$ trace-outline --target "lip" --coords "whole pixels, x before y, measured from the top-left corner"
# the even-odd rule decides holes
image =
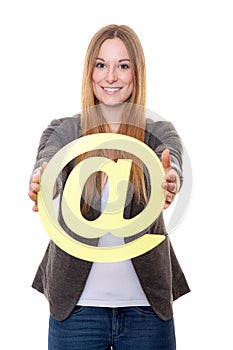
[[[102,87],[102,89],[104,92],[105,93],[109,95],[114,95],[120,92],[118,91],[121,91],[122,87]]]

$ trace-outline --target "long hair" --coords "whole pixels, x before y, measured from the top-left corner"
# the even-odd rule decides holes
[[[133,78],[133,90],[132,94],[126,102],[126,106],[124,110],[124,120],[118,129],[118,133],[131,136],[143,142],[145,137],[145,127],[146,119],[145,115],[146,95],[146,72],[144,52],[140,41],[135,32],[129,27],[125,25],[118,25],[112,24],[101,28],[92,38],[88,46],[84,63],[82,86],[81,101],[82,112],[81,117],[82,136],[97,133],[110,132],[110,129],[103,116],[99,107],[98,109],[99,102],[96,98],[93,92],[92,81],[92,77],[93,71],[101,46],[105,40],[117,38],[121,39],[125,45],[129,55],[130,59]],[[107,156],[112,159],[123,158],[131,158],[133,162],[129,181],[133,186],[137,201],[146,202],[147,198],[144,177],[142,162],[134,156],[125,152],[120,152],[116,150],[111,152],[109,150]],[[100,194],[102,188],[101,181],[102,176],[100,173],[92,175],[88,180],[88,184],[85,191],[85,202],[82,209],[84,213],[89,209],[91,197],[94,193],[93,189],[97,187]],[[89,152],[78,157],[76,161],[76,164],[88,157],[98,154],[95,152]]]

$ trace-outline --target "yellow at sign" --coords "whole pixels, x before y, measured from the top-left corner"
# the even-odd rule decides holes
[[[164,180],[164,170],[158,157],[146,144],[130,136],[110,133],[102,133],[82,137],[66,145],[51,159],[42,175],[38,200],[39,211],[42,222],[50,237],[58,247],[74,257],[93,262],[112,262],[126,260],[141,255],[155,247],[165,239],[165,235],[147,234],[127,244],[106,248],[90,246],[77,241],[66,233],[57,220],[53,207],[53,187],[60,172],[70,161],[79,155],[89,151],[101,149],[115,149],[128,152],[133,154],[143,161],[149,172],[151,183],[151,194],[147,205],[143,211],[132,219],[123,219],[124,204],[131,165],[131,160],[121,159],[116,163],[104,157],[87,158],[73,169],[67,180],[63,195],[62,208],[62,213],[67,226],[80,236],[88,238],[100,237],[109,232],[119,237],[128,237],[136,234],[152,224],[161,212],[165,199],[161,184]],[[102,171],[107,174],[110,184],[110,192],[107,206],[99,218],[93,221],[86,220],[82,215],[78,206],[85,181],[95,171]],[[121,182],[120,193],[116,191],[118,183]],[[81,167],[82,172],[80,177]]]

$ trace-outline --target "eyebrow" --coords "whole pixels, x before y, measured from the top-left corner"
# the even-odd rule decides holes
[[[130,62],[130,59],[126,58],[122,59],[121,58],[118,62],[120,63],[124,61],[126,61]],[[101,60],[99,61],[105,62],[105,60],[103,58],[97,57],[96,60]]]

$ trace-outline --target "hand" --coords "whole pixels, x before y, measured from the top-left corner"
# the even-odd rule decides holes
[[[171,166],[170,153],[168,149],[165,149],[162,153],[161,159],[162,161],[162,165],[164,169],[165,173],[165,182],[162,183],[162,187],[165,191],[165,201],[163,209],[167,209],[173,201],[180,187],[180,179],[178,174]]]
[[[34,202],[34,206],[32,208],[33,211],[37,212],[38,210],[37,200],[38,192],[40,188],[40,182],[41,176],[43,172],[47,165],[47,162],[44,162],[41,167],[36,174],[34,174],[32,178],[32,182],[30,184],[30,190],[28,194],[30,199]]]

